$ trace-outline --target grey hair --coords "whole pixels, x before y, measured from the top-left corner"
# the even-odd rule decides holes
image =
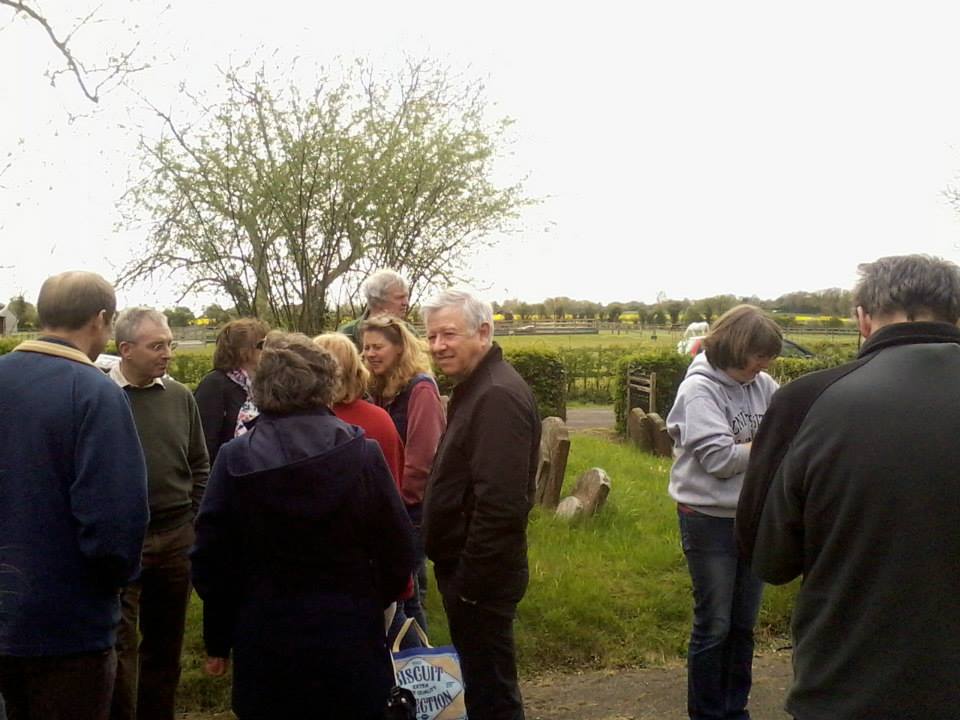
[[[910,321],[925,314],[932,314],[936,320],[955,324],[960,318],[960,268],[952,262],[931,256],[913,255],[883,257],[873,262],[860,264],[858,268],[860,279],[853,292],[854,304],[869,314],[883,316],[903,311]]]
[[[421,305],[421,313],[426,323],[433,312],[450,307],[456,307],[461,309],[471,332],[476,332],[484,322],[490,325],[492,338],[494,329],[493,312],[491,304],[481,299],[476,293],[469,289],[455,287],[440,291]]]
[[[150,321],[168,327],[168,320],[164,314],[152,308],[144,307],[134,307],[123,310],[119,315],[116,321],[114,331],[116,342],[135,342],[137,332],[141,324],[145,321]]]
[[[382,269],[372,274],[363,284],[361,288],[369,306],[378,307],[384,305],[389,298],[389,291],[394,287],[400,286],[405,292],[409,292],[409,286],[405,278],[395,271],[390,269]]]

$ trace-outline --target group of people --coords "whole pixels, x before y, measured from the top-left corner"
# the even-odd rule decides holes
[[[540,422],[534,397],[493,340],[492,307],[468,291],[447,289],[422,305],[426,342],[405,323],[409,288],[398,274],[381,270],[364,285],[369,307],[359,321],[313,339],[241,318],[220,331],[212,370],[192,393],[166,374],[175,344],[163,314],[144,307],[117,312],[113,288],[95,273],[67,272],[46,280],[37,303],[43,334],[0,359],[0,689],[10,720],[172,719],[190,587],[203,598],[206,672],[222,676],[233,663],[233,707],[240,720],[309,716],[364,720],[382,717],[394,679],[387,643],[405,617],[425,628],[425,559],[429,557],[463,671],[467,712],[471,720],[522,720],[512,622],[528,581],[526,532],[539,450]],[[793,618],[795,680],[785,708],[797,720],[881,718],[954,719],[960,706],[960,529],[960,328],[960,268],[927,256],[901,256],[864,264],[853,296],[863,344],[855,361],[802,377],[781,389],[765,370],[782,349],[782,330],[756,306],[740,305],[717,319],[687,372],[666,422],[675,449],[669,484],[694,593],[693,625],[688,648],[688,712],[693,719],[748,720],[755,630],[764,581],[781,584],[802,575]],[[113,335],[121,360],[105,374],[93,364]],[[455,384],[444,408],[430,362]]]
[[[693,624],[688,647],[688,714],[693,719],[748,720],[754,637],[764,581],[780,585],[802,576],[792,618],[794,682],[786,701],[786,711],[797,720],[951,719],[960,717],[960,479],[960,269],[952,263],[923,255],[888,257],[862,265],[853,296],[858,327],[864,342],[853,362],[803,376],[781,389],[765,371],[781,350],[781,328],[756,307],[741,305],[720,316],[703,342],[703,352],[691,362],[666,422],[675,447],[668,492],[676,503],[682,547],[691,577],[694,601]]]
[[[400,275],[381,270],[366,282],[367,311],[357,324],[315,338],[274,331],[255,319],[234,320],[219,331],[212,370],[193,393],[166,374],[175,344],[163,313],[143,307],[117,312],[113,288],[93,272],[68,272],[48,278],[36,302],[43,333],[0,359],[0,686],[9,719],[173,718],[187,608],[192,586],[202,598],[206,672],[222,676],[232,664],[234,712],[242,719],[310,716],[365,720],[382,717],[394,681],[388,643],[408,616],[425,628],[425,557],[431,557],[451,635],[461,660],[470,718],[522,718],[511,623],[527,583],[526,522],[532,503],[541,423],[532,393],[493,341],[493,309],[469,290],[447,289],[422,305],[428,338],[422,341],[405,321],[409,289]],[[120,360],[105,373],[93,364],[114,335]],[[431,368],[431,358],[454,386],[445,412]]]

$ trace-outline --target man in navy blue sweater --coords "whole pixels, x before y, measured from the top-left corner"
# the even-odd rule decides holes
[[[116,669],[115,634],[120,617],[119,590],[139,572],[140,551],[148,519],[146,476],[144,460],[127,397],[92,361],[102,352],[111,333],[116,304],[113,288],[100,276],[84,272],[68,272],[49,278],[42,286],[37,305],[43,336],[38,340],[25,342],[0,359],[0,689],[11,717],[32,720],[93,720],[107,717]]]

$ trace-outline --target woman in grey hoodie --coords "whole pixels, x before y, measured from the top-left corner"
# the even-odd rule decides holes
[[[668,493],[677,503],[682,543],[691,576],[695,603],[693,626],[688,649],[688,713],[692,719],[748,720],[747,702],[751,684],[754,627],[761,602],[762,584],[738,556],[734,532],[734,518],[752,441],[778,384],[764,371],[782,349],[782,330],[757,307],[741,304],[721,316],[703,342],[704,351],[692,361],[667,420],[667,429],[675,445]]]

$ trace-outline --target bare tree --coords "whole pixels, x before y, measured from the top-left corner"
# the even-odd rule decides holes
[[[95,20],[99,7],[76,20],[72,28],[65,33],[57,31],[53,24],[35,2],[24,0],[0,0],[0,6],[10,7],[16,16],[24,18],[44,31],[48,39],[62,56],[65,67],[48,72],[51,85],[55,85],[60,75],[68,74],[74,77],[84,96],[93,103],[99,103],[101,92],[123,81],[128,74],[145,69],[147,65],[139,65],[133,62],[133,57],[138,47],[138,43],[128,50],[107,57],[101,63],[91,64],[81,59],[73,52],[72,41],[77,32]]]

